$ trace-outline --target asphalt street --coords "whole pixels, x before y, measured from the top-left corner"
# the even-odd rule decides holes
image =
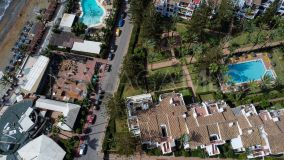
[[[121,31],[122,31],[120,36],[115,39],[115,45],[117,46],[115,52],[114,51],[115,56],[114,57],[109,63],[111,66],[111,71],[106,73],[105,76],[104,80],[102,84],[102,88],[106,93],[105,97],[104,97],[102,105],[100,106],[100,110],[95,112],[97,116],[97,118],[94,124],[90,127],[92,131],[87,140],[88,148],[86,154],[86,155],[77,158],[75,159],[86,160],[98,160],[103,159],[103,154],[101,153],[103,140],[104,138],[106,128],[108,124],[108,117],[105,106],[105,102],[107,102],[108,98],[109,97],[116,91],[119,83],[119,75],[121,67],[122,67],[123,59],[127,52],[133,26],[130,22],[130,19],[128,15],[127,15],[125,19],[125,23],[122,28],[120,26]]]

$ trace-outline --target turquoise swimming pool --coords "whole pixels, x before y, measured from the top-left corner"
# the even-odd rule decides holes
[[[105,12],[101,5],[99,4],[98,4],[97,0],[81,0],[82,14],[81,18],[80,16],[80,21],[87,25],[89,27],[95,26],[100,24],[101,22],[102,24],[103,19],[102,19],[105,14]]]
[[[237,84],[250,82],[251,81],[256,81],[261,80],[263,76],[267,74],[273,78],[275,78],[275,76],[273,70],[267,70],[264,63],[262,59],[258,59],[256,60],[239,63],[233,64],[228,65],[228,73],[227,73],[231,79],[232,82]]]

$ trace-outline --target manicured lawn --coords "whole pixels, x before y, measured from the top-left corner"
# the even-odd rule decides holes
[[[178,23],[177,22],[176,27],[177,32],[181,34],[181,33],[185,33],[187,31],[186,26],[187,25],[182,23]]]
[[[191,90],[187,88],[185,88],[183,89],[176,92],[178,92],[183,94],[183,97],[186,104],[189,104],[192,100],[192,96],[193,94]]]
[[[212,93],[207,94],[199,95],[202,101],[216,100],[215,99],[214,94]]]
[[[116,132],[127,132],[128,131],[127,120],[126,118],[118,118],[116,119],[115,120]]]
[[[272,41],[276,41],[283,40],[284,35],[280,34],[275,30],[269,30],[271,31],[263,30],[260,33],[258,29],[251,33],[245,32],[235,37],[229,41],[230,46],[231,45],[235,44],[234,45],[241,47],[250,46],[254,44],[254,42],[258,42],[257,43],[257,44],[264,43],[266,41],[266,37],[270,36],[269,35],[268,33],[269,31],[272,35],[273,33],[272,40]],[[259,36],[258,41],[257,40],[257,36],[258,38]]]
[[[124,88],[123,95],[122,97],[127,97],[136,95],[143,94],[143,92],[142,88],[135,88],[129,84],[126,84]]]
[[[188,67],[193,83],[195,89],[197,94],[200,93],[214,92],[217,91],[217,86],[213,84],[211,80],[204,74],[206,73],[202,71],[202,72],[197,71],[197,69],[192,65],[194,64],[189,64]]]
[[[150,52],[148,56],[148,63],[153,63],[165,60],[169,60],[167,59],[171,58],[171,54],[170,51],[162,51],[160,52],[156,51],[156,52],[154,51],[152,52]]]
[[[284,84],[284,58],[283,60],[284,56],[283,58],[284,53],[279,49],[274,49],[273,51],[273,55],[272,62],[276,63],[276,67],[275,65],[274,70],[275,71],[277,76],[282,83]]]
[[[186,85],[186,81],[182,73],[182,68],[179,66],[171,66],[173,67],[169,67],[158,69],[153,71],[149,71],[148,81],[149,87],[151,91],[158,91],[170,89],[185,87]]]

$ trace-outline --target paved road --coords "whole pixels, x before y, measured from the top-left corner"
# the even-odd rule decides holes
[[[102,89],[109,93],[114,93],[117,89],[119,82],[119,76],[120,70],[122,66],[123,58],[126,54],[128,49],[129,42],[131,37],[131,33],[134,25],[130,24],[130,19],[128,15],[127,16],[125,19],[125,23],[123,27],[121,29],[122,32],[119,38],[116,39],[115,43],[117,46],[117,48],[114,54],[115,54],[114,59],[108,63],[111,65],[111,71],[107,73],[106,73],[104,82],[102,85]]]
[[[127,52],[130,39],[133,26],[130,23],[129,15],[125,19],[125,23],[123,27],[121,28],[122,32],[120,36],[121,37],[116,38],[115,43],[117,46],[113,60],[108,63],[113,66],[111,71],[106,73],[105,76],[104,81],[102,85],[102,89],[106,92],[106,95],[101,106],[101,109],[94,114],[98,115],[95,123],[91,128],[92,131],[87,142],[88,142],[88,149],[86,155],[75,159],[86,160],[98,160],[103,159],[103,154],[101,153],[102,147],[102,143],[104,138],[105,132],[108,122],[108,115],[107,115],[105,107],[104,102],[107,102],[108,98],[109,97],[116,91],[119,83],[119,73],[123,62],[123,58],[126,54]]]

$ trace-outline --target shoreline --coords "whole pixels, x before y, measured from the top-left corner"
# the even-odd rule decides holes
[[[16,24],[20,14],[22,14],[22,12],[27,2],[26,0],[16,1],[18,0],[13,0],[9,5],[4,14],[0,22],[0,45],[1,49],[3,49],[0,54],[1,57],[0,62],[0,70],[2,70],[3,71],[8,64],[12,55],[9,53],[11,53],[11,49],[10,47],[9,51],[4,48],[7,47],[7,46],[9,42],[14,41],[14,43],[18,40],[16,39],[10,39],[10,34]],[[21,30],[17,31],[20,32],[20,31]]]
[[[12,57],[11,50],[15,44],[18,40],[21,32],[27,21],[31,21],[35,22],[35,16],[33,13],[33,9],[36,7],[41,8],[45,8],[48,3],[46,0],[13,0],[10,4],[0,22],[0,46],[1,50],[0,55],[1,59],[0,60],[0,71],[4,71],[7,65],[8,67],[10,60]]]
[[[95,0],[99,7],[101,7],[103,11],[103,14],[100,18],[100,23],[96,23],[98,24],[88,26],[88,28],[100,28],[103,24],[104,26],[104,22],[103,22],[106,16],[106,11],[105,7],[100,3],[104,2],[104,0],[101,2],[99,0]],[[82,13],[79,17],[79,20],[84,14],[84,12],[82,7],[81,0],[80,1],[79,3],[81,12]]]
[[[0,22],[2,20],[2,16],[3,18],[8,8],[13,0],[9,0],[8,4],[6,5],[5,5],[3,13],[4,14],[0,16]]]

